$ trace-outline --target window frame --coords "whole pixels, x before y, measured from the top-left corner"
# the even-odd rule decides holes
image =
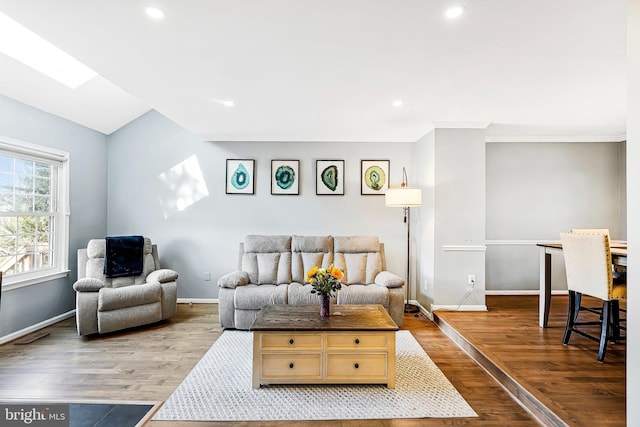
[[[2,291],[33,285],[69,276],[69,219],[70,215],[69,200],[69,153],[64,151],[7,137],[0,136],[0,152],[9,156],[45,162],[58,165],[56,196],[57,200],[57,211],[54,215],[55,219],[54,225],[53,266],[48,268],[14,275],[2,275]]]

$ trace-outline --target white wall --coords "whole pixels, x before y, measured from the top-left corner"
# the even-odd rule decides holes
[[[559,239],[559,233],[574,228],[609,228],[613,239],[626,239],[626,218],[623,213],[626,208],[624,189],[625,170],[619,166],[625,161],[624,143],[532,143],[516,142],[512,143],[487,143],[487,230],[487,272],[486,285],[488,290],[509,291],[539,290],[539,259],[537,242]],[[553,289],[566,289],[564,263],[561,257],[552,257]]]
[[[70,180],[69,263],[70,272],[68,277],[3,292],[0,310],[0,338],[75,309],[75,294],[71,286],[77,278],[77,249],[85,246],[90,238],[104,236],[106,231],[106,184],[107,169],[105,160],[106,156],[106,136],[100,133],[0,95],[0,135],[69,152]]]
[[[418,181],[425,191],[425,198],[418,217],[420,221],[419,238],[417,245],[420,292],[419,301],[428,308],[485,308],[484,292],[485,256],[483,248],[485,239],[485,142],[484,129],[436,129],[433,133],[424,137],[417,142],[416,157],[420,163]],[[476,275],[476,289],[471,295],[467,295],[467,277],[470,273]]]
[[[236,268],[238,244],[248,234],[353,235],[376,235],[385,243],[388,269],[404,277],[406,268],[406,233],[402,219],[402,208],[385,208],[383,196],[361,196],[360,191],[360,159],[389,159],[391,167],[391,185],[400,185],[402,166],[411,166],[413,159],[414,143],[356,143],[204,142],[153,110],[109,137],[108,152],[109,171],[108,182],[108,234],[144,234],[159,244],[160,263],[179,272],[179,298],[216,298],[218,294],[216,282],[220,276]],[[193,156],[197,159],[208,194],[184,210],[165,217],[159,197],[162,193],[158,175]],[[257,160],[256,195],[225,195],[225,161],[230,158],[248,158]],[[271,159],[300,159],[301,196],[274,196],[270,194],[270,163]],[[316,196],[315,191],[315,159],[345,159],[345,196]],[[196,187],[182,178],[181,187],[183,192]],[[204,282],[203,272],[211,272],[212,281]]]
[[[640,365],[638,361],[640,357],[640,251],[638,247],[640,240],[640,194],[637,187],[640,180],[640,169],[638,165],[640,161],[640,0],[628,0],[628,80],[627,145],[627,216],[630,220],[627,225],[627,234],[629,245],[627,287],[628,294],[627,331],[627,394],[627,426],[640,426]]]

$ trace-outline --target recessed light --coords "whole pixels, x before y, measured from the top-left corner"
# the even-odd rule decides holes
[[[211,99],[215,102],[222,105],[227,107],[231,107],[235,106],[235,102],[233,100],[227,99]]]
[[[452,7],[451,7],[445,11],[445,16],[450,19],[453,19],[458,17],[462,15],[465,9],[461,6],[454,6]]]
[[[395,107],[401,107],[405,104],[402,103],[404,102],[400,100],[396,100],[394,101],[393,101],[392,105]]]
[[[150,17],[157,20],[163,19],[165,15],[163,11],[161,9],[154,7],[149,7],[145,8],[145,13]]]
[[[98,75],[98,74],[68,54],[4,14],[0,13],[0,52],[71,88],[75,89]]]

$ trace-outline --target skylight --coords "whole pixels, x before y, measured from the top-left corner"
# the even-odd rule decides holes
[[[23,26],[11,18],[0,12],[0,52],[32,68],[69,87],[75,89],[98,75],[98,74],[68,54]]]

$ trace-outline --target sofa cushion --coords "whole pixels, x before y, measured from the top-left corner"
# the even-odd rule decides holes
[[[291,252],[291,236],[284,236],[276,235],[272,236],[268,235],[246,235],[244,243],[244,249],[245,253],[270,253]]]
[[[376,252],[374,253],[336,253],[334,257],[334,266],[344,271],[342,282],[349,285],[356,284],[373,284],[377,274],[382,271],[380,254]]]
[[[255,284],[287,284],[291,282],[291,253],[287,252],[277,253],[245,253],[242,257],[242,270],[249,273],[250,283]]]
[[[380,244],[377,236],[343,236],[339,237],[334,237],[334,265],[345,273],[342,282],[349,285],[356,284],[372,284],[380,271],[382,271],[382,260],[380,252]]]
[[[337,293],[337,300],[338,304],[380,304],[388,309],[389,305],[389,292],[387,288],[373,284],[369,285],[355,285],[345,286]]]
[[[251,284],[244,286],[240,286],[236,288],[234,296],[234,302],[236,309],[253,310],[258,310],[267,305],[282,304],[287,304],[287,284],[275,285],[258,285]]]
[[[305,280],[306,272],[315,266],[324,267],[328,267],[333,261],[333,238],[330,236],[293,236],[292,245],[292,281],[303,283]]]
[[[312,288],[310,284],[305,284],[294,282],[289,285],[288,290],[288,304],[293,305],[313,305],[319,303],[318,295],[310,292]],[[331,299],[332,303],[336,303],[336,298],[334,295]]]
[[[157,283],[149,283],[141,285],[134,285],[126,287],[114,288],[104,288],[99,291],[98,308],[99,312],[114,310],[129,307],[133,307],[145,304],[160,303],[161,299],[161,284]]]
[[[380,252],[380,244],[377,236],[334,236],[334,251],[342,253],[357,253]]]

